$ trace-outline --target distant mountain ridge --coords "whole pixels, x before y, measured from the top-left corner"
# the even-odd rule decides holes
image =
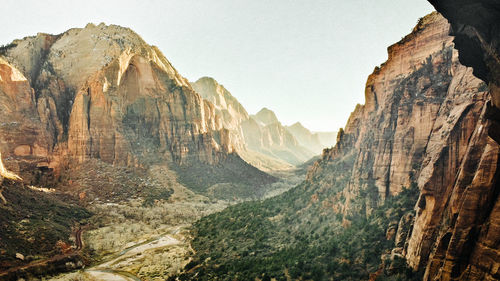
[[[203,77],[191,83],[192,87],[196,91],[206,100],[214,104],[217,117],[226,129],[228,129],[231,135],[231,139],[238,140],[235,148],[242,157],[246,161],[255,166],[264,169],[282,168],[299,165],[310,159],[315,155],[319,155],[328,144],[321,143],[319,134],[312,133],[301,125],[299,129],[297,126],[283,126],[273,111],[265,107],[257,113],[253,115],[249,115],[245,109],[232,94],[214,79],[209,77]],[[335,133],[326,133],[323,135],[327,136]]]

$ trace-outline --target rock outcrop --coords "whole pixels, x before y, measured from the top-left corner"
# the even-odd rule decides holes
[[[327,186],[339,181],[345,181],[345,187],[331,203],[332,207],[346,218],[354,212],[364,211],[368,213],[385,199],[401,192],[403,188],[416,183],[420,190],[414,222],[410,223],[411,217],[404,218],[396,231],[397,241],[396,246],[414,269],[425,271],[425,280],[495,280],[499,278],[498,263],[498,216],[494,216],[498,203],[497,172],[499,147],[488,135],[493,122],[487,118],[491,103],[487,85],[473,75],[473,70],[460,64],[458,54],[454,49],[453,38],[448,35],[449,25],[441,15],[435,12],[421,19],[410,35],[388,48],[389,59],[369,76],[366,87],[364,105],[358,105],[351,115],[345,128],[339,132],[336,146],[324,152],[321,160],[313,165],[307,180]],[[339,171],[330,167],[340,159],[349,164]],[[365,197],[366,209],[352,203],[360,196]]]
[[[40,180],[34,171],[41,170],[53,170],[57,176],[60,171],[92,159],[97,159],[116,166],[143,167],[153,162],[176,163],[173,165],[185,165],[195,161],[209,165],[222,164],[238,143],[223,125],[214,105],[202,99],[156,47],[146,44],[141,37],[128,28],[112,25],[89,25],[84,28],[71,29],[60,35],[43,34],[18,40],[0,50],[0,119],[0,148],[9,167],[32,183]],[[248,168],[250,174],[257,177],[266,175],[253,168]]]
[[[249,115],[245,109],[236,98],[232,96],[230,92],[221,85],[214,79],[209,77],[203,77],[192,83],[191,84],[194,90],[202,96],[202,98],[213,104],[215,109],[215,114],[219,117],[223,127],[228,130],[234,139],[233,143],[236,149],[240,151],[245,149],[245,140],[243,139],[243,135],[241,124],[249,119]]]
[[[475,76],[488,83],[493,104],[500,109],[500,38],[499,34],[500,28],[500,3],[495,0],[478,0],[470,1],[462,0],[458,1],[442,0],[430,0],[429,2],[450,21],[451,26],[450,31],[450,35],[454,36],[455,47],[459,51],[460,62],[464,65],[473,67]]]

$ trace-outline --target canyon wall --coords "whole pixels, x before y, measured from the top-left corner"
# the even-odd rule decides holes
[[[462,64],[472,67],[474,75],[488,84],[490,101],[483,105],[475,100],[470,100],[475,107],[483,106],[481,117],[468,143],[464,158],[458,167],[456,177],[436,184],[435,179],[442,180],[447,172],[447,164],[454,158],[449,155],[441,155],[435,158],[433,166],[442,167],[443,171],[431,173],[431,167],[427,171],[427,176],[418,180],[422,188],[422,194],[417,205],[417,215],[413,233],[409,241],[407,257],[410,264],[415,268],[426,266],[425,280],[500,280],[500,254],[499,250],[500,238],[500,201],[498,197],[500,189],[499,177],[500,136],[499,115],[500,102],[500,62],[498,58],[500,53],[500,4],[496,1],[449,1],[435,0],[430,2],[450,21],[450,35],[454,36],[454,44]],[[428,260],[425,255],[430,255]]]
[[[393,251],[397,255],[404,256],[412,269],[425,271],[425,280],[498,280],[498,220],[489,216],[494,209],[498,192],[494,189],[499,152],[499,146],[487,135],[492,123],[487,117],[491,103],[487,85],[473,75],[473,70],[460,63],[458,53],[454,48],[453,39],[448,33],[450,27],[445,18],[435,12],[420,20],[412,33],[388,48],[389,59],[369,76],[366,86],[364,105],[358,105],[350,117],[346,126],[338,135],[337,144],[334,148],[325,150],[320,161],[313,166],[307,177],[308,181],[325,186],[344,180],[346,186],[328,203],[337,212],[343,214],[345,225],[349,225],[350,214],[362,211],[369,213],[384,200],[415,184],[420,188],[420,196],[416,208],[415,220],[407,219],[398,225],[400,229],[410,229],[399,233],[406,233]],[[356,203],[360,196],[365,198],[366,210]],[[341,169],[334,165],[340,160],[349,164]]]
[[[53,170],[56,176],[63,169],[94,159],[118,166],[142,167],[155,162],[165,162],[183,165],[193,161],[214,165],[222,161],[234,152],[240,142],[224,128],[213,104],[202,99],[156,47],[146,44],[141,37],[129,29],[113,25],[88,25],[84,28],[76,28],[59,35],[40,34],[15,41],[0,50],[0,148],[7,166],[35,184],[41,171]]]

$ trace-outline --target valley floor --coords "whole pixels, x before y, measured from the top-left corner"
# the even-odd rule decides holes
[[[84,232],[83,237],[85,246],[94,258],[93,265],[79,271],[50,278],[43,279],[46,280],[164,280],[169,276],[180,272],[186,264],[190,262],[194,253],[190,243],[192,239],[190,232],[191,225],[199,219],[210,214],[221,211],[230,205],[238,203],[219,200],[201,195],[193,192],[175,180],[175,173],[164,167],[157,166],[150,169],[155,177],[162,177],[160,181],[175,183],[170,186],[174,191],[168,200],[157,200],[150,206],[145,206],[142,199],[131,199],[127,201],[116,203],[95,202],[89,205],[89,209],[95,214],[89,222],[94,227]],[[280,177],[280,181],[271,185],[263,198],[269,198],[285,192],[304,180],[305,170],[275,172],[273,176]]]

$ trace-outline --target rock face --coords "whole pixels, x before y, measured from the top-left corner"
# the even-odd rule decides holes
[[[259,112],[254,115],[252,115],[252,118],[256,121],[257,121],[260,126],[266,126],[272,124],[279,123],[279,121],[274,112],[264,107]]]
[[[500,22],[500,3],[496,1],[457,1],[435,0],[430,2],[451,22],[450,34],[455,36],[454,41],[461,63],[473,68],[475,76],[486,82],[489,86],[491,101],[484,106],[475,100],[471,101],[474,107],[483,106],[481,117],[468,142],[467,148],[461,149],[465,159],[455,168],[454,178],[445,176],[449,164],[454,162],[453,154],[443,155],[429,163],[444,170],[432,173],[430,167],[426,172],[426,176],[418,180],[423,189],[418,206],[414,230],[409,244],[407,258],[411,265],[415,268],[426,266],[425,280],[500,280],[500,255],[499,251],[500,235],[500,203],[498,196],[500,188],[499,177],[499,144],[500,121],[499,106],[500,64],[498,59],[500,52],[500,38],[499,34]],[[430,253],[430,259],[425,257]]]
[[[446,0],[430,0],[429,2],[434,5],[436,9],[446,17],[451,23],[450,35],[455,36],[454,42],[456,47],[460,54],[460,60],[462,64],[473,67],[474,71],[474,75],[489,84],[490,91],[492,98],[492,103],[498,108],[500,108],[500,62],[499,58],[500,50],[500,3],[495,0],[454,1]]]
[[[242,123],[249,119],[249,115],[245,109],[236,98],[232,96],[230,92],[212,78],[208,77],[203,77],[191,84],[194,90],[202,96],[202,98],[214,105],[216,115],[219,116],[223,127],[228,130],[234,139],[233,143],[236,149],[241,151],[245,149],[245,141],[243,138],[243,134],[241,126]]]
[[[498,245],[499,241],[498,216],[493,216],[498,208],[497,170],[500,147],[487,135],[493,123],[486,118],[491,106],[486,84],[474,76],[471,69],[460,64],[457,51],[453,49],[453,38],[448,35],[449,25],[443,17],[435,12],[421,19],[410,35],[388,48],[389,59],[370,75],[367,82],[365,95],[366,105],[358,105],[351,115],[345,128],[339,132],[336,147],[324,152],[321,160],[314,165],[308,175],[308,180],[328,186],[337,181],[344,181],[346,186],[332,204],[333,208],[347,216],[354,212],[359,212],[362,208],[351,203],[356,196],[366,196],[366,212],[387,198],[400,192],[404,188],[416,183],[421,191],[413,224],[411,216],[402,219],[396,232],[396,246],[414,269],[425,270],[425,280],[495,280],[499,278],[498,263]],[[351,164],[339,173],[328,168],[339,159]]]
[[[141,167],[149,163],[161,161],[183,165],[193,161],[210,165],[219,164],[235,151],[235,147],[238,143],[224,127],[214,105],[204,99],[193,90],[187,80],[180,75],[158,49],[145,43],[140,36],[129,29],[113,25],[88,25],[82,29],[72,29],[60,35],[43,34],[18,40],[0,50],[0,148],[10,169],[33,182],[39,177],[32,172],[37,169],[54,170],[57,174],[64,169],[91,159],[99,159],[109,164],[136,167]]]
[[[301,125],[286,127],[281,124],[273,111],[264,108],[256,114],[249,116],[246,110],[230,92],[212,78],[204,77],[191,84],[194,90],[200,94],[204,99],[214,105],[216,115],[221,122],[223,127],[229,131],[230,138],[236,151],[249,163],[264,170],[283,169],[303,163],[322,151],[325,146],[321,143],[318,135],[312,133]]]
[[[266,108],[262,108],[257,114],[251,116],[251,121],[247,124],[243,125],[245,133],[249,138],[247,143],[250,148],[267,155],[274,155],[294,165],[299,165],[316,155],[307,145],[309,144],[302,145],[286,127],[279,122],[274,112]]]

